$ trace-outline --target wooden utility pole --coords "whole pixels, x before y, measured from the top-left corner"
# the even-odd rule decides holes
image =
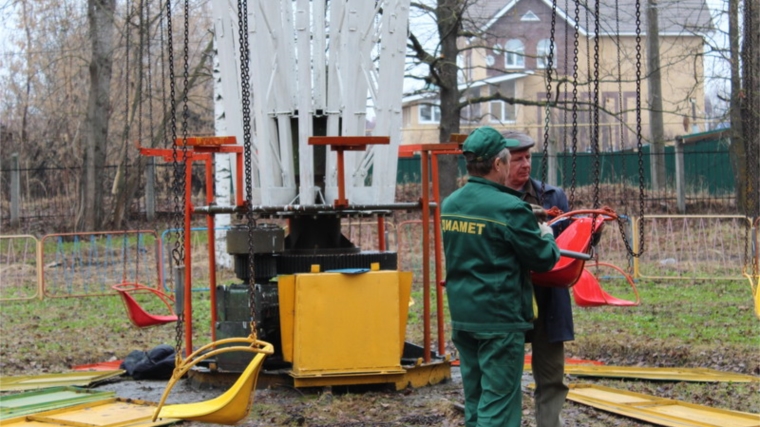
[[[647,0],[647,50],[649,101],[651,178],[652,190],[656,191],[665,188],[665,182],[664,133],[663,110],[659,45],[659,30],[657,4],[656,0]]]

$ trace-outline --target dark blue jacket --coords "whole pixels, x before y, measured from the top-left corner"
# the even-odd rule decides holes
[[[574,331],[572,309],[569,289],[534,286],[534,290],[539,314],[537,321],[543,321],[548,333],[550,342],[561,342],[574,340]],[[555,206],[564,212],[569,210],[567,197],[562,189],[548,184],[543,184],[544,188],[543,205],[546,210]],[[542,181],[531,178],[530,182],[539,198],[542,190]],[[555,236],[563,230],[555,228]],[[526,338],[530,340],[532,334],[529,332]]]

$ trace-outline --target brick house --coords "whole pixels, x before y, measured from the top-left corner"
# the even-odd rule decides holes
[[[598,122],[600,150],[607,151],[635,146],[637,121],[640,116],[644,144],[649,134],[646,27],[646,2],[641,3],[638,47],[635,3],[631,0],[602,0],[599,4],[599,20],[594,17],[595,4],[588,4],[592,11],[587,14],[584,5],[558,1],[552,30],[552,2],[548,0],[478,1],[468,10],[473,31],[483,37],[460,40],[460,90],[464,100],[496,93],[519,102],[496,101],[466,106],[461,113],[461,132],[468,133],[472,128],[486,124],[505,129],[510,128],[527,132],[541,142],[545,131],[545,108],[530,104],[547,100],[547,69],[553,32],[552,98],[565,103],[566,107],[552,109],[549,122],[550,139],[558,151],[570,151],[574,140],[578,151],[589,151],[594,124]],[[704,129],[698,112],[704,111],[704,76],[702,58],[705,42],[704,35],[712,29],[711,18],[704,0],[661,0],[659,4],[659,33],[663,104],[666,139]],[[404,98],[402,144],[430,143],[438,140],[436,94],[425,94]],[[640,55],[641,94],[636,91],[637,51]],[[640,95],[642,111],[636,114],[636,97]],[[568,84],[556,86],[561,79],[568,79]],[[595,34],[599,34],[599,42],[595,44]]]

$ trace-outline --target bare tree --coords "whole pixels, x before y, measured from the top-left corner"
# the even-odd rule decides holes
[[[90,83],[86,117],[82,124],[81,139],[84,154],[80,185],[79,202],[76,224],[77,230],[93,231],[102,227],[104,209],[101,195],[103,191],[103,181],[98,175],[98,168],[105,165],[108,133],[108,115],[110,108],[110,89],[113,60],[113,44],[115,0],[88,0],[88,15],[91,55],[89,70],[90,74]]]

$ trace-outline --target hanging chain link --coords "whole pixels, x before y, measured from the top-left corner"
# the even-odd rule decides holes
[[[600,154],[599,107],[599,49],[600,25],[599,21],[600,17],[600,7],[599,0],[596,0],[594,14],[594,51],[593,55],[594,59],[593,78],[593,124],[592,143],[594,154],[594,163],[593,208],[597,210],[600,206],[599,196],[600,190]]]
[[[172,144],[172,154],[173,176],[172,184],[173,204],[173,213],[171,217],[170,229],[177,230],[172,251],[172,258],[177,269],[183,264],[181,242],[183,207],[180,203],[180,193],[184,194],[180,182],[183,178],[183,172],[178,160],[178,150],[175,142],[177,133],[176,112],[176,92],[174,62],[171,0],[166,0],[167,54],[168,58],[170,97],[169,95],[170,109],[170,140]],[[175,325],[175,357],[180,357],[181,351],[184,317],[184,313],[178,313],[178,319]]]
[[[123,177],[120,196],[124,201],[124,217],[122,220],[124,229],[123,233],[122,254],[123,271],[122,276],[122,282],[127,282],[127,265],[128,243],[128,224],[126,221],[127,210],[126,185],[128,177],[127,165],[128,153],[126,146],[130,134],[129,115],[129,92],[128,88],[130,87],[129,72],[130,68],[129,64],[130,48],[131,20],[130,1],[127,0],[125,6],[126,10],[125,23],[125,88],[126,86],[124,104],[125,124],[122,144],[124,144],[124,155],[120,166],[124,168],[122,176]],[[118,218],[118,214],[114,212],[114,220]],[[114,226],[120,226],[120,224],[114,224]]]
[[[567,42],[569,39],[569,25],[565,22],[563,26],[564,28],[564,55],[562,76],[564,74],[563,83],[563,106],[562,110],[563,114],[562,125],[562,179],[562,183],[564,184],[568,176],[567,154],[568,150],[568,134],[567,130],[568,116],[567,102],[568,98],[568,78],[566,77],[569,66],[569,53],[570,49],[567,48]],[[566,14],[569,9],[569,0],[564,0],[564,10]]]
[[[249,288],[250,334],[255,339],[257,334],[256,323],[255,290],[254,235],[256,224],[253,209],[253,196],[252,183],[253,179],[252,164],[252,148],[250,95],[250,70],[249,65],[250,55],[248,35],[247,0],[238,0],[238,24],[241,72],[241,81],[243,124],[245,179],[245,188],[247,204],[246,214],[248,235],[248,250]]]
[[[167,0],[166,4],[167,24],[167,41],[170,87],[170,109],[172,156],[174,178],[172,187],[174,199],[174,207],[172,228],[176,231],[176,238],[172,252],[172,256],[176,268],[183,267],[185,258],[184,247],[185,234],[184,229],[185,206],[187,201],[185,192],[186,180],[185,171],[187,163],[187,122],[189,114],[188,97],[189,65],[189,0],[185,0],[184,4],[183,37],[183,107],[181,156],[176,143],[177,135],[176,110],[176,92],[174,62],[171,5],[171,0]],[[184,312],[180,312],[175,326],[176,352],[178,358],[180,354],[184,328]],[[175,283],[175,286],[183,286],[183,284]],[[185,295],[189,299],[192,295]]]
[[[639,257],[645,252],[645,222],[644,218],[645,194],[645,188],[644,167],[642,133],[641,94],[641,68],[642,64],[641,29],[641,5],[640,0],[636,0],[635,5],[636,27],[636,76],[635,80],[636,88],[636,129],[638,160],[639,186],[639,241],[638,250],[634,251],[633,247],[626,237],[624,219],[619,216],[618,221],[620,232],[623,237],[624,244],[630,261],[630,257]]]
[[[575,0],[574,19],[575,19],[574,30],[573,68],[572,113],[572,141],[571,145],[572,159],[571,182],[569,201],[569,207],[570,211],[574,210],[574,204],[576,180],[577,162],[578,126],[578,65],[579,43],[580,0]]]
[[[554,51],[556,24],[556,16],[557,0],[552,0],[552,9],[550,35],[549,49],[546,61],[546,103],[544,123],[543,148],[543,158],[541,164],[541,169],[540,176],[542,177],[540,193],[538,196],[538,202],[539,206],[543,206],[545,187],[548,173],[549,153],[549,136],[551,117],[552,93],[552,76],[554,64]]]

